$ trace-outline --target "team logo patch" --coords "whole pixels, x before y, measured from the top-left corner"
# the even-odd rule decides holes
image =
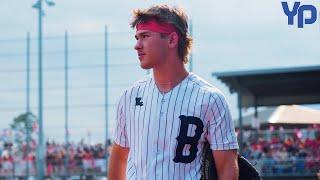
[[[136,97],[135,100],[136,104],[135,102],[135,106],[143,106],[143,102],[141,100],[143,99],[140,97]]]
[[[196,157],[198,150],[197,145],[202,133],[203,133],[203,129],[204,125],[201,119],[197,117],[191,116],[180,115],[179,118],[181,122],[179,136],[176,138],[178,142],[176,150],[176,155],[173,160],[174,162],[179,163],[191,163]],[[195,125],[196,127],[195,131],[195,135],[191,137],[189,136],[188,135],[188,129],[190,124]],[[183,155],[183,150],[186,144],[190,145],[190,150],[189,148],[190,154],[188,155]]]

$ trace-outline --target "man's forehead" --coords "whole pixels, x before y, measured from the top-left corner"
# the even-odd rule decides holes
[[[136,31],[135,37],[136,36],[138,36],[142,34],[148,33],[152,33],[152,31],[148,30],[140,30]]]

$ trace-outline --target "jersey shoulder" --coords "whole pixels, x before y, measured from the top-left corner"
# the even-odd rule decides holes
[[[199,91],[203,93],[210,99],[209,101],[210,105],[214,106],[216,104],[215,102],[219,101],[223,106],[223,107],[227,108],[227,101],[224,95],[221,90],[216,87],[200,77],[196,75],[192,75],[191,78],[191,79],[195,86],[193,86],[199,88]]]
[[[193,84],[194,82],[195,87],[199,88],[199,90],[207,94],[211,94],[209,95],[214,98],[220,97],[225,98],[224,95],[221,90],[207,81],[195,74],[192,74],[190,78]]]
[[[148,83],[152,80],[152,76],[150,75],[145,75],[145,76],[138,80],[133,83],[134,84],[128,87],[124,90],[123,94],[129,93],[134,90],[143,85],[143,86],[147,83]]]

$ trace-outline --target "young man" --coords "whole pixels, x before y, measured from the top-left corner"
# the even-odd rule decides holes
[[[137,179],[174,179],[178,180],[201,179],[200,167],[201,168],[203,146],[205,142],[209,142],[214,157],[219,178],[227,180],[237,179],[238,175],[237,153],[238,145],[233,124],[225,98],[219,90],[194,74],[186,70],[184,65],[187,61],[192,42],[191,37],[187,34],[188,27],[186,14],[182,9],[172,8],[165,5],[158,5],[142,10],[135,10],[133,15],[132,28],[137,28],[135,37],[137,41],[135,46],[140,62],[140,66],[144,69],[153,69],[153,74],[137,82],[130,88],[124,92],[120,99],[117,110],[117,122],[115,140],[110,159],[108,174],[108,180]]]

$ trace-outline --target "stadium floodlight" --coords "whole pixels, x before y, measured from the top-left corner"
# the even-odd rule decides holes
[[[38,117],[39,131],[38,136],[37,157],[37,166],[38,178],[36,179],[44,179],[45,177],[45,146],[44,142],[43,123],[43,88],[42,71],[43,73],[42,66],[42,18],[45,14],[43,10],[42,3],[43,0],[37,0],[37,2],[31,6],[33,8],[38,10],[38,94]],[[54,2],[47,0],[45,0],[45,2],[49,7],[54,5]]]

